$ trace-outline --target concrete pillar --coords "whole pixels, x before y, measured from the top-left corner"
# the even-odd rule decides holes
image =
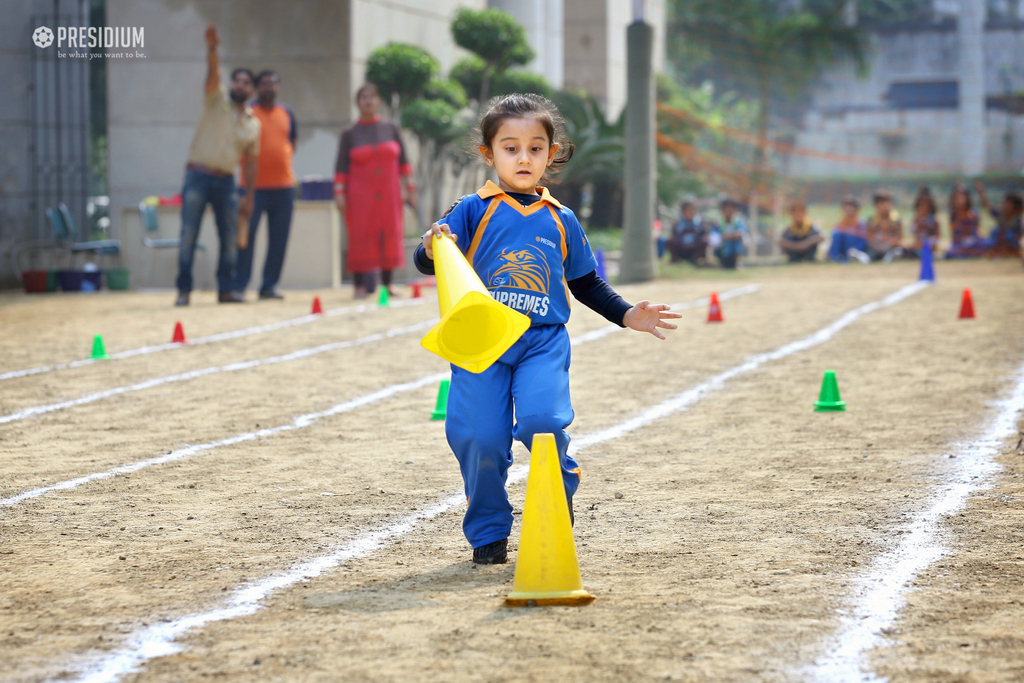
[[[960,103],[962,159],[962,170],[966,175],[973,176],[981,174],[985,167],[985,78],[983,37],[986,8],[985,0],[961,0],[961,11],[958,21],[960,64],[959,98]]]
[[[647,281],[656,276],[652,227],[656,185],[655,144],[655,102],[652,63],[654,42],[654,27],[640,19],[627,27],[627,101],[625,119],[625,219],[619,281],[625,283]]]
[[[526,68],[541,74],[550,81],[554,87],[561,88],[564,84],[564,47],[563,42],[564,0],[489,0],[488,6],[507,12],[523,25],[530,45],[536,53],[536,57]]]

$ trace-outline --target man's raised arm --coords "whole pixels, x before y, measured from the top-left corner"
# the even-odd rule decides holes
[[[205,86],[205,91],[207,95],[218,90],[220,85],[219,62],[217,51],[219,40],[216,26],[213,24],[209,24],[205,33],[205,38],[208,49],[207,54],[208,71]]]

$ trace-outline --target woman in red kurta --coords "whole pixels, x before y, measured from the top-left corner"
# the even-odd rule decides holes
[[[334,195],[339,211],[345,216],[348,244],[347,270],[353,274],[356,298],[363,298],[375,290],[375,271],[382,270],[382,284],[393,294],[391,287],[392,271],[404,265],[403,218],[403,191],[400,179],[404,179],[405,200],[416,208],[416,197],[411,168],[406,156],[399,126],[392,121],[383,121],[378,113],[381,100],[375,85],[367,83],[358,90],[356,96],[360,119],[342,131],[336,165]]]

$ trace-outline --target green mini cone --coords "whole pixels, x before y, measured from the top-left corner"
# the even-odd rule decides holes
[[[95,335],[92,348],[91,359],[96,360],[106,359],[108,358],[101,335]]]
[[[387,287],[382,287],[379,294],[378,305],[381,307],[389,307],[389,293]]]
[[[824,375],[819,399],[815,404],[815,412],[845,411],[845,402],[841,400],[836,377],[834,371],[827,370]]]
[[[447,403],[450,385],[450,380],[441,380],[439,388],[436,406],[431,415],[431,420],[446,420],[446,413]]]

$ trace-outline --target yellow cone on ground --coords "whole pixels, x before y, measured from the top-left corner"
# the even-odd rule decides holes
[[[422,346],[458,367],[476,373],[483,372],[514,344],[530,325],[530,318],[494,300],[460,250],[450,238],[435,236],[432,242],[441,320],[421,341]]]
[[[533,439],[531,458],[513,588],[505,601],[505,606],[548,605],[585,605],[596,599],[583,588],[556,444],[553,434],[536,434]]]

